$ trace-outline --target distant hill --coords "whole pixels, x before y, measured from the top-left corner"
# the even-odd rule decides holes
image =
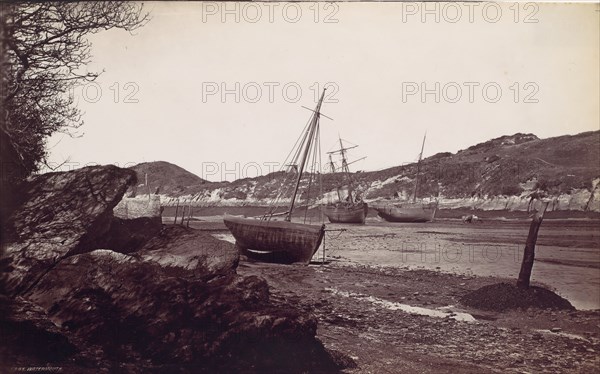
[[[486,209],[521,209],[526,204],[528,195],[535,191],[544,193],[556,200],[556,209],[600,210],[600,131],[542,139],[532,134],[517,134],[496,138],[470,147],[454,154],[449,152],[439,153],[421,161],[418,197],[436,199],[448,207],[482,206]],[[184,178],[172,181],[167,173],[160,171],[160,182],[166,188],[160,192],[167,203],[170,198],[180,197],[205,204],[226,205],[261,204],[276,196],[283,172],[229,182],[210,183],[169,163],[162,163],[185,172],[189,179]],[[365,200],[370,201],[393,198],[408,199],[414,194],[416,162],[377,171],[354,173],[352,177]],[[323,193],[329,198],[336,196],[336,188],[344,184],[344,177],[341,173],[323,174]],[[133,168],[139,173],[144,163]],[[158,181],[150,181],[152,186]],[[140,181],[144,181],[142,172]],[[158,174],[149,172],[149,176]]]
[[[518,195],[527,190],[541,189],[551,195],[558,195],[570,192],[574,189],[592,189],[593,180],[600,177],[600,131],[582,133],[577,135],[540,139],[532,134],[517,134],[493,139],[470,147],[455,154],[449,153],[439,153],[423,160],[421,165],[419,197],[440,195],[449,198],[462,198],[476,196]],[[384,185],[369,192],[369,198],[392,196],[395,192],[410,196],[414,187],[414,179],[416,172],[416,163],[373,172],[364,173],[356,178],[367,184],[376,180],[384,181]],[[385,183],[388,179],[394,177],[393,183]]]
[[[141,163],[129,168],[137,172],[138,182],[137,193],[147,193],[147,188],[144,186],[146,173],[147,173],[149,189],[152,194],[157,192],[162,195],[177,196],[185,193],[191,189],[197,188],[206,183],[207,181],[188,171],[176,165],[163,161]]]

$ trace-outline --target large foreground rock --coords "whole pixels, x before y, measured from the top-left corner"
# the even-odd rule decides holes
[[[179,267],[164,267],[152,260],[145,260],[108,250],[98,250],[64,259],[40,280],[38,284],[26,294],[27,298],[43,308],[54,323],[79,340],[100,348],[98,360],[150,360],[152,366],[192,367],[198,370],[229,372],[335,372],[336,367],[322,345],[315,337],[317,324],[314,318],[289,308],[276,308],[270,305],[268,287],[263,279],[256,277],[243,277],[227,272],[226,266],[220,266],[221,274],[213,273],[211,280],[204,277],[208,272],[183,273]]]
[[[87,252],[97,248],[94,244],[107,233],[112,223],[112,209],[121,199],[127,188],[137,180],[133,171],[112,166],[93,166],[72,171],[42,174],[25,183],[22,190],[23,201],[9,221],[9,230],[10,234],[2,262],[8,273],[3,283],[3,293],[14,296],[23,292],[33,286],[40,277],[62,259],[74,254]]]
[[[48,320],[45,311],[37,305],[20,297],[9,301],[4,296],[0,296],[0,373],[8,372],[10,367],[45,366],[49,363],[62,362],[77,352],[76,346],[62,333],[61,329]]]
[[[113,208],[113,218],[109,232],[105,235],[104,240],[97,243],[97,248],[108,248],[123,253],[129,253],[137,251],[149,240],[155,236],[161,231],[162,223],[160,200],[157,195],[145,195],[137,198],[125,197]]]
[[[108,166],[85,168],[70,172],[41,175],[26,183],[23,202],[11,218],[11,235],[6,254],[0,262],[7,276],[0,299],[0,368],[51,364],[64,368],[65,373],[96,372],[121,372],[136,373],[159,372],[231,372],[260,373],[329,372],[339,370],[330,355],[315,337],[317,324],[314,318],[289,306],[277,307],[270,303],[268,286],[263,279],[255,276],[245,277],[235,274],[240,256],[232,244],[217,240],[208,233],[177,226],[164,227],[152,217],[132,216],[130,206],[124,203],[126,215],[114,216],[113,209],[136,178],[133,171]]]
[[[181,274],[191,274],[205,279],[209,279],[217,275],[230,274],[235,273],[239,260],[239,253],[235,247],[229,243],[216,239],[209,233],[186,228],[182,226],[174,225],[164,227],[159,234],[148,241],[134,256],[145,261],[151,261],[172,269],[179,269]],[[193,273],[184,272],[189,270]]]

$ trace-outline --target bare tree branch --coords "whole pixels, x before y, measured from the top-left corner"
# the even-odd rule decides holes
[[[36,171],[46,160],[45,138],[56,132],[69,132],[83,125],[81,115],[69,93],[77,85],[95,80],[101,74],[97,72],[82,72],[82,68],[89,64],[91,56],[91,45],[86,36],[105,30],[117,28],[131,32],[145,25],[149,20],[149,15],[142,12],[142,4],[124,1],[98,2],[28,2],[0,4],[0,40],[3,56],[0,76],[2,128],[22,159],[24,168],[29,172]]]

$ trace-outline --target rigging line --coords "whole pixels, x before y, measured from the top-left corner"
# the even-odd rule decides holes
[[[310,126],[312,122],[312,116],[309,120],[305,125],[294,147],[290,153],[294,153],[294,155],[291,160],[290,158],[290,163],[297,165],[298,158],[303,148],[309,134]],[[299,140],[301,142],[298,144]],[[287,157],[286,160],[287,162]]]
[[[268,208],[263,217],[265,220],[269,215],[268,219],[269,221],[279,206],[279,202],[283,196],[287,194],[289,187],[284,189],[285,184],[289,184],[290,174],[289,172],[283,172],[281,169],[280,172],[286,173],[281,176],[281,180],[277,189],[277,194],[275,198],[271,200],[269,204],[268,203]]]
[[[297,146],[293,149],[294,153],[293,157],[289,160],[292,162],[296,162],[298,157],[298,155],[304,147],[304,143],[305,144],[310,131],[309,125],[305,126],[305,127],[300,135],[299,142]]]
[[[310,178],[309,192],[313,185],[318,184],[318,174],[320,174],[320,164],[318,159],[317,161],[318,148],[320,140],[320,119],[318,119],[316,125],[315,134],[315,138],[313,143],[312,156],[311,179]],[[311,197],[313,203],[317,206],[318,198],[316,194],[318,192],[314,191],[314,197],[309,193],[308,197],[309,205],[311,204]],[[309,219],[309,223],[312,223],[312,215]]]
[[[337,142],[338,144],[337,140],[334,145],[330,146],[327,152],[327,153],[333,149],[333,148],[337,148]]]
[[[312,147],[313,143],[311,143],[311,147],[309,149],[311,167],[308,173],[308,184],[306,188],[306,193],[307,193],[305,202],[307,206],[307,209],[305,210],[303,223],[306,223],[307,216],[308,212],[308,208],[310,204],[310,191],[312,183],[312,173],[313,169],[312,160]]]
[[[272,216],[277,207],[277,203],[279,200],[282,193],[282,190],[286,180],[287,176],[288,175],[284,175],[281,182],[279,187],[277,188],[278,194],[268,205],[268,209],[264,216],[266,218],[267,214],[268,215]],[[269,219],[270,221],[270,216]]]
[[[272,216],[275,210],[280,207],[278,204],[282,197],[287,195],[293,185],[294,175],[291,173],[287,173],[278,189],[279,193],[275,199],[271,202],[270,207],[266,215]],[[283,186],[287,181],[287,186],[284,190]],[[270,219],[272,217],[269,217],[269,221]]]
[[[359,146],[345,139],[340,139],[343,141],[352,145],[353,146]]]
[[[278,197],[277,202],[278,202],[284,197],[288,195],[291,187],[292,187],[294,178],[289,178],[287,181],[287,187],[281,191],[280,195]],[[280,206],[276,205],[273,208],[274,211],[276,209]]]
[[[292,164],[295,164],[302,148],[306,140],[308,134],[307,129],[311,123],[312,117],[309,121],[304,127],[291,150],[284,161],[279,170],[281,172],[287,165],[288,160],[290,156],[296,149],[296,154],[294,155],[292,160],[290,160]],[[278,194],[274,200],[269,204],[269,208],[263,217],[269,216],[269,221],[278,206],[277,204],[283,195],[287,194],[289,190],[289,185],[284,192],[283,188],[289,176],[287,174],[283,177],[278,190]]]
[[[318,176],[319,172],[318,168],[321,166],[318,163],[317,157],[318,149],[318,140],[319,142],[318,133],[318,127],[317,130],[317,139],[315,140],[315,144],[313,156],[313,172],[312,179],[311,179],[313,184],[318,184]],[[318,197],[317,192],[319,192],[315,190],[314,192],[313,203],[314,205],[318,206]],[[312,218],[311,216],[310,222],[312,223]]]
[[[304,223],[306,223],[307,216],[311,201],[311,189],[313,181],[315,179],[316,148],[316,144],[319,140],[319,133],[318,135],[319,127],[319,121],[318,118],[315,127],[315,136],[314,140],[311,144],[309,151],[309,153],[311,156],[311,163],[310,172],[307,190],[307,196],[306,200],[307,208],[304,215]]]
[[[290,203],[289,212],[288,216],[286,217],[286,221],[290,222],[296,199],[299,185],[303,175],[309,151],[312,144],[313,139],[315,132],[315,128],[319,117],[318,112],[322,103],[323,98],[323,94],[318,104],[316,112],[317,114],[313,115],[310,128],[310,134],[307,139],[307,143],[304,148],[302,154],[302,158],[300,162],[298,175],[296,179],[295,185]]]
[[[321,170],[319,170],[319,196],[321,200],[321,204],[318,204],[319,208],[320,216],[320,222],[323,223],[324,221],[324,217],[322,205],[323,194],[323,190],[322,175]],[[321,169],[322,155],[321,150],[320,129],[320,125],[317,129],[318,135],[319,135],[318,146],[319,169]]]
[[[321,162],[321,151],[320,146],[321,148],[320,127],[320,121],[317,125],[317,138],[315,146],[314,160],[314,164],[316,169],[315,174],[315,183],[318,184],[319,190],[315,192],[314,205],[319,209],[319,213],[318,220],[322,222],[321,217],[322,219],[322,211],[320,208],[320,200],[322,197],[322,185]],[[319,193],[317,196],[317,192]]]
[[[286,165],[289,166],[293,166],[295,171],[297,171],[298,161],[301,155],[301,153],[305,145],[308,140],[308,134],[306,134],[297,150],[293,157],[290,161],[290,165]]]
[[[423,141],[417,164],[417,167],[415,179],[415,185],[413,199],[413,203],[417,202],[416,201],[417,196],[419,187],[419,180],[420,166],[422,158],[427,132],[425,132],[425,134],[423,138]]]
[[[301,147],[296,148],[300,139],[302,139],[307,135],[305,135],[311,121],[312,117],[311,117],[307,123],[305,125],[302,131],[288,154],[284,160],[284,164],[280,167],[279,171],[282,171],[291,154],[293,153],[295,149],[301,149]]]
[[[285,175],[278,189],[279,192],[275,199],[271,201],[268,211],[266,215],[269,215],[269,220],[270,220],[275,210],[279,207],[278,203],[283,195],[286,195],[289,190],[290,186],[289,180],[288,182],[288,186],[284,191],[283,188],[284,186],[289,178],[289,175]]]
[[[314,158],[313,154],[314,146],[316,139],[314,139],[311,143],[309,149],[309,162],[311,163],[310,170],[308,174],[308,184],[306,188],[306,200],[307,209],[305,210],[304,219],[304,223],[306,223],[307,216],[308,212],[308,208],[310,205],[310,193],[312,184],[314,168]],[[316,136],[316,130],[315,132],[314,136],[315,134]]]
[[[305,211],[304,217],[304,221],[302,222],[306,223],[307,216],[310,205],[310,194],[312,182],[312,168],[311,170],[311,174],[309,177],[309,179],[307,189],[307,194],[306,203],[307,207]]]

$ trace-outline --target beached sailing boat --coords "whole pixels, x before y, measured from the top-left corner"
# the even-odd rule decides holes
[[[437,203],[425,203],[416,201],[418,194],[419,183],[420,165],[423,153],[426,136],[425,134],[422,145],[417,164],[417,169],[415,179],[415,184],[413,197],[412,201],[397,203],[391,203],[375,205],[371,206],[377,211],[379,216],[385,220],[391,222],[426,222],[431,221],[435,218],[435,214],[437,210]]]
[[[339,139],[340,149],[334,151],[328,152],[330,159],[331,171],[335,172],[336,168],[331,157],[335,154],[340,154],[341,158],[341,165],[340,169],[344,174],[345,180],[347,184],[347,196],[343,198],[339,187],[337,188],[338,202],[327,204],[324,208],[324,213],[332,223],[364,223],[368,212],[368,204],[362,200],[360,196],[355,193],[351,174],[349,168],[349,164],[346,158],[346,151],[357,147],[357,145],[345,148],[340,137]],[[361,159],[352,162],[361,160]]]
[[[306,189],[310,192],[313,183],[313,178],[320,175],[319,171],[315,169],[320,163],[316,156],[320,157],[319,130],[320,117],[324,116],[320,112],[325,92],[325,89],[309,121],[297,142],[297,147],[292,151],[291,170],[286,174],[294,180],[292,194],[287,211],[276,213],[277,202],[286,192],[282,189],[266,214],[258,218],[225,217],[223,221],[236,240],[236,245],[241,253],[255,259],[263,261],[285,263],[301,263],[308,264],[320,245],[324,235],[325,225],[306,224],[307,216],[305,212],[303,223],[292,222],[292,215],[298,195],[299,188],[304,176],[308,178],[308,183],[304,179]],[[284,221],[277,221],[275,216],[284,216]],[[306,166],[310,161],[311,165],[307,171]]]

